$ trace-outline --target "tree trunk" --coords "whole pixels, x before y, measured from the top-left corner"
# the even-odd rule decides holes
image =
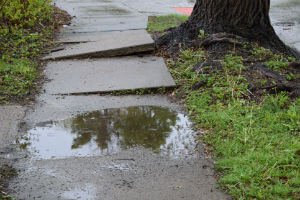
[[[159,46],[163,45],[172,44],[187,43],[198,37],[199,30],[204,30],[205,32],[210,34],[223,32],[237,35],[252,41],[260,43],[263,46],[279,52],[295,55],[297,52],[286,46],[279,38],[276,34],[270,22],[269,14],[270,4],[270,0],[197,0],[189,20],[176,29],[172,30],[167,34],[158,39],[157,43]]]

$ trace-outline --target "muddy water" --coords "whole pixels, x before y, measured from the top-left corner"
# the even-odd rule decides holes
[[[151,149],[152,151],[173,157],[177,157],[191,155],[195,146],[195,133],[191,128],[191,123],[187,117],[183,114],[175,112],[167,108],[148,106],[141,106],[139,107],[134,107],[115,109],[107,109],[83,114],[67,119],[60,121],[53,121],[36,124],[37,126],[28,131],[28,135],[21,142],[21,147],[27,147],[32,154],[34,158],[41,159],[65,158],[76,156],[87,156],[110,155],[135,146]]]

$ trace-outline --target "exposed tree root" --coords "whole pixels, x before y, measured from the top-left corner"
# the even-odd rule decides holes
[[[217,34],[212,34],[210,35],[202,41],[201,46],[206,47],[207,47],[213,44],[218,43],[230,43],[230,44],[242,46],[244,41],[246,41],[243,38],[233,34],[223,33],[215,33]]]
[[[259,86],[253,86],[253,87],[249,89],[253,92],[255,92],[259,90],[266,90],[270,93],[276,93],[284,91],[289,93],[291,97],[299,97],[300,95],[300,86],[299,81],[295,80],[296,81],[289,81],[283,76],[279,74],[279,73],[269,69],[265,65],[260,63],[256,63],[256,64],[248,68],[248,70],[254,72],[259,73],[262,77],[263,78],[267,79],[271,79],[272,84],[265,86],[257,87]]]

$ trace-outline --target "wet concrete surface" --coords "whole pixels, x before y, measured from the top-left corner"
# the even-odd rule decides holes
[[[138,56],[131,56],[129,57],[110,58],[79,60],[61,61],[51,62],[47,64],[45,73],[50,82],[46,83],[44,88],[47,93],[52,94],[72,94],[93,93],[100,92],[98,93],[124,90],[128,90],[144,88],[172,87],[176,85],[167,68],[163,59],[158,57],[152,56],[136,57]]]
[[[29,111],[25,119],[27,125],[20,143],[20,154],[24,157],[18,161],[15,166],[19,171],[19,176],[10,182],[10,189],[17,199],[79,199],[136,200],[141,199],[150,200],[159,199],[163,200],[190,199],[212,200],[229,199],[229,197],[217,189],[213,169],[213,163],[210,158],[205,157],[203,146],[199,145],[195,146],[195,133],[191,128],[192,124],[178,105],[173,103],[165,96],[155,96],[151,95],[139,96],[125,96],[119,97],[90,95],[92,96],[74,96],[56,97],[45,93],[38,98],[38,103]],[[22,142],[29,143],[27,147]]]
[[[80,157],[69,159],[41,160],[34,160],[29,163],[19,163],[20,167],[28,166],[20,174],[18,179],[11,183],[11,188],[19,199],[41,199],[45,200],[62,199],[90,199],[113,200],[154,200],[158,199],[163,200],[168,200],[185,199],[214,200],[229,199],[225,195],[219,192],[215,187],[215,182],[214,175],[211,169],[213,164],[202,158],[192,159],[172,159],[158,155],[147,149],[133,148],[110,156],[84,157]]]

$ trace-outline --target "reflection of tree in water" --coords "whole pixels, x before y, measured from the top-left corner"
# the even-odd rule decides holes
[[[117,137],[120,141],[120,145],[124,148],[136,145],[141,145],[147,148],[151,148],[155,150],[159,149],[161,145],[165,144],[165,140],[171,131],[171,127],[176,125],[177,115],[168,109],[157,107],[130,107],[132,108],[116,109],[109,109],[78,116],[70,121],[71,125],[72,133],[76,134],[76,137],[73,142],[72,148],[75,149],[87,144],[93,140],[96,142],[100,149],[107,149],[113,136]]]

